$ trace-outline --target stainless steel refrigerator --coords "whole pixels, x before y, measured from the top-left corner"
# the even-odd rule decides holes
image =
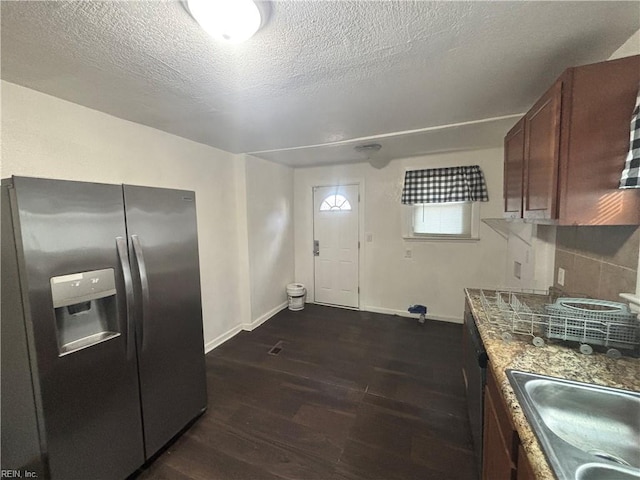
[[[2,351],[2,469],[28,471],[57,480],[122,479],[131,474],[207,408],[195,198],[194,192],[126,185],[113,185],[18,177],[2,181]]]

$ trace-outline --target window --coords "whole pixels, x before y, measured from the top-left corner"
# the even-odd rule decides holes
[[[405,221],[405,231],[403,236],[408,239],[437,240],[477,239],[479,225],[478,202],[449,202],[447,203],[431,203],[408,205],[403,206]]]
[[[418,204],[413,206],[413,234],[458,235],[470,235],[471,202],[454,202],[452,203]]]
[[[488,201],[488,193],[483,173],[478,165],[445,167],[406,171],[401,198],[403,213],[403,238],[408,239],[431,240],[477,240],[479,229],[479,203]]]
[[[320,211],[350,211],[352,207],[347,199],[343,195],[337,194],[326,196],[322,202],[320,206]]]

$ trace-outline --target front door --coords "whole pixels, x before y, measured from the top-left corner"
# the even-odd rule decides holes
[[[314,268],[315,302],[339,306],[358,308],[359,302],[359,185],[346,185],[344,186],[314,187],[314,206]]]

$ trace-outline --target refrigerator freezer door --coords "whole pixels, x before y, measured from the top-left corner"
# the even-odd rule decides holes
[[[207,403],[204,357],[195,199],[194,192],[124,185],[129,248],[136,299],[136,337],[138,345],[139,370],[146,455],[150,457],[206,408]]]
[[[26,300],[26,331],[38,365],[33,367],[40,391],[40,416],[43,420],[43,443],[52,479],[124,478],[137,469],[144,461],[143,443],[136,361],[135,355],[127,355],[127,306],[122,264],[117,254],[116,237],[126,238],[122,186],[15,177],[13,181],[14,191],[12,206],[17,224],[18,251],[24,252],[19,262]],[[79,282],[104,282],[112,273],[116,295],[87,295],[76,304],[54,307],[51,278],[106,270],[107,277],[79,275]],[[65,354],[63,343],[73,335],[77,337],[97,335],[104,331],[116,332],[110,338]],[[2,321],[23,321],[16,318],[6,319]]]
[[[39,427],[31,371],[26,332],[23,320],[24,314],[17,256],[9,196],[9,186],[3,180],[1,203],[1,226],[0,230],[1,242],[1,288],[2,300],[0,304],[1,323],[0,344],[2,372],[0,376],[1,406],[0,426],[1,442],[0,446],[2,471],[20,470],[34,472],[37,478],[45,478],[46,474],[40,444]]]

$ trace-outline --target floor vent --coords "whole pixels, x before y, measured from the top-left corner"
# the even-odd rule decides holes
[[[283,343],[283,341],[279,341],[270,349],[268,353],[271,355],[278,355],[282,349]]]

